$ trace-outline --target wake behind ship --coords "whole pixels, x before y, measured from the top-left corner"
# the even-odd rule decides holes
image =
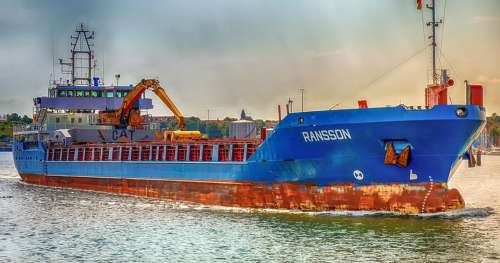
[[[260,137],[246,138],[206,138],[198,131],[184,131],[184,117],[157,80],[147,78],[134,86],[106,86],[96,77],[92,78],[92,51],[89,46],[83,50],[76,50],[73,44],[72,57],[79,56],[88,60],[89,67],[79,73],[77,67],[70,63],[63,64],[73,69],[71,79],[66,83],[55,83],[49,90],[49,96],[35,98],[35,121],[32,125],[17,127],[14,133],[14,162],[23,181],[31,184],[108,192],[213,205],[255,208],[297,209],[317,211],[334,210],[375,210],[417,213],[437,212],[463,208],[464,201],[457,189],[449,189],[447,184],[477,135],[485,125],[485,110],[482,104],[482,85],[467,85],[467,103],[463,105],[448,105],[446,90],[454,84],[443,70],[439,75],[434,67],[434,82],[426,88],[426,107],[408,107],[401,105],[392,107],[370,108],[361,100],[359,109],[350,109],[289,113],[271,130],[262,130]],[[141,116],[141,110],[152,109],[152,101],[144,96],[145,90],[151,90],[171,109],[177,119],[180,130],[152,130],[146,116]],[[81,24],[77,29],[74,39],[88,43],[94,35]]]

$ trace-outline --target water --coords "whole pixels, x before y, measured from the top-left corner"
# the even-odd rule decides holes
[[[473,169],[461,167],[451,184],[460,189],[469,209],[463,213],[445,218],[378,216],[373,215],[332,213],[288,213],[258,212],[241,209],[225,209],[97,193],[28,186],[20,183],[10,153],[0,153],[0,262],[215,262],[219,261],[242,262],[363,262],[368,261],[403,262],[479,262],[500,261],[500,197],[497,193],[500,188],[500,156],[487,156],[483,160],[485,166]],[[493,214],[485,217],[486,206],[495,210]]]

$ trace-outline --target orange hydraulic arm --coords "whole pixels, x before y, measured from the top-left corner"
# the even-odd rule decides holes
[[[152,87],[153,92],[157,95],[168,108],[173,112],[179,123],[179,129],[184,129],[185,127],[184,117],[180,111],[166,93],[164,89],[159,85],[158,80],[156,85]]]
[[[152,79],[143,79],[132,89],[124,99],[120,109],[113,111],[100,112],[99,116],[100,122],[105,124],[109,124],[117,126],[139,126],[140,118],[138,111],[134,111],[132,108],[135,102],[140,99],[141,96],[146,89],[151,89],[173,113],[179,122],[179,128],[183,129],[185,125],[183,115],[173,102],[168,96],[160,85],[158,80]]]

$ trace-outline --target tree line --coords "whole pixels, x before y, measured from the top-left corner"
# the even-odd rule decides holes
[[[11,113],[13,114],[8,114],[3,116],[3,117],[0,121],[0,141],[10,141],[12,137],[12,128],[14,124],[28,124],[32,123],[32,119],[26,115],[22,116],[16,113]]]
[[[500,137],[500,116],[499,116],[495,113],[493,113],[492,116],[488,117],[487,118],[487,127],[489,135],[493,137]]]

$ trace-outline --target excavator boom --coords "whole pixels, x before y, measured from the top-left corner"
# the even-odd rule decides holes
[[[179,123],[179,129],[184,129],[185,127],[184,117],[180,111],[174,103],[166,93],[164,89],[163,89],[159,84],[154,87],[153,86],[153,91],[162,101],[174,114],[176,117]]]
[[[143,93],[147,89],[151,89],[173,113],[179,122],[179,128],[183,129],[185,125],[183,115],[166,93],[164,89],[160,86],[159,81],[155,79],[143,79],[124,97],[122,105],[119,109],[112,111],[107,111],[99,113],[99,119],[102,124],[109,124],[117,126],[138,126],[139,121],[138,112],[131,107],[138,101]]]

